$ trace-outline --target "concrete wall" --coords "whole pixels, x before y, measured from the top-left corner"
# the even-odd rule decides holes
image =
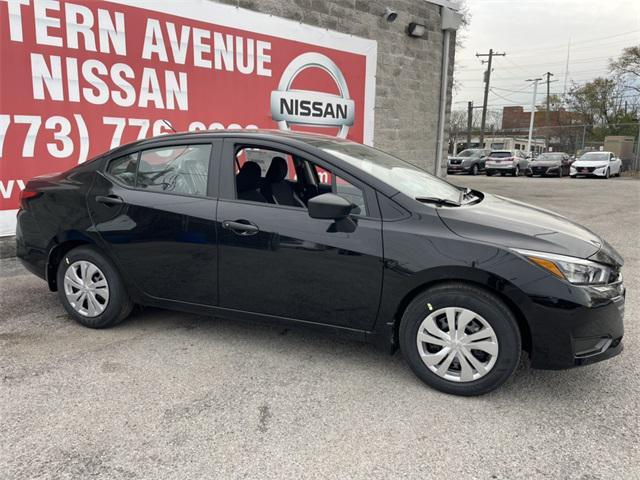
[[[442,35],[440,13],[440,6],[421,0],[220,0],[220,2],[317,26],[378,41],[378,54],[374,143],[377,147],[434,172],[442,53]],[[428,33],[424,38],[411,38],[406,33],[406,26],[413,21],[427,25]],[[387,5],[400,13],[394,23],[388,23],[381,16]],[[450,67],[450,78],[452,78],[455,35],[452,35]],[[448,87],[448,112],[450,111],[451,81]],[[448,138],[444,137],[444,150],[448,144]]]

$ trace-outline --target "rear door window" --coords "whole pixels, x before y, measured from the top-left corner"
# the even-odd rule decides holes
[[[135,180],[137,168],[138,152],[112,160],[109,164],[106,173],[115,179],[120,183],[126,186],[135,187]]]
[[[210,143],[199,145],[175,145],[146,150],[134,153],[112,160],[107,167],[106,173],[124,186],[145,190],[167,193],[194,196],[206,196],[209,177],[209,166],[212,147]]]
[[[202,145],[187,145],[164,147],[150,150],[146,150],[141,153],[136,184],[138,188],[160,192],[187,195],[206,196],[207,192],[209,162],[211,154],[211,144]]]

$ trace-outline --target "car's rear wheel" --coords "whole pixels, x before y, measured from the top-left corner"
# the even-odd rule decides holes
[[[133,305],[119,274],[108,259],[93,246],[81,246],[70,251],[63,258],[58,267],[57,280],[59,298],[67,311],[74,319],[83,325],[92,328],[106,328],[114,325],[125,319],[131,312]]]
[[[427,289],[416,297],[407,308],[401,320],[399,339],[401,350],[415,374],[426,383],[434,388],[447,393],[467,396],[480,395],[496,389],[510,377],[519,363],[521,348],[521,338],[517,323],[510,309],[496,296],[480,288],[462,283],[449,283]]]
[[[475,176],[478,175],[479,169],[478,164],[474,164],[472,167],[471,171],[471,175]]]
[[[520,174],[520,170],[518,165],[516,165],[515,170],[514,168],[513,175],[514,177],[518,177]]]

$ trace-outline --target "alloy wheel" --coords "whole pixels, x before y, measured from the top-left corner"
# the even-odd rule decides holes
[[[487,375],[495,365],[499,350],[498,340],[495,332],[489,323],[477,313],[465,308],[457,307],[446,307],[433,312],[424,319],[419,327],[416,339],[419,354],[424,364],[434,373],[444,379],[456,382],[471,382]]]
[[[95,317],[101,314],[107,306],[109,299],[109,285],[103,272],[94,264],[85,260],[80,260],[69,265],[64,275],[64,290],[66,298],[73,309],[81,315],[88,317]]]

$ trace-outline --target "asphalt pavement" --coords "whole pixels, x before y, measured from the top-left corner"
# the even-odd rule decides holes
[[[390,356],[370,346],[312,333],[152,309],[138,312],[116,328],[100,331],[86,329],[72,321],[43,281],[26,272],[14,258],[0,260],[0,479],[201,479],[270,478],[367,479],[377,478],[464,479],[640,479],[640,284],[640,181],[629,179],[594,180],[455,176],[452,182],[544,206],[586,225],[614,245],[627,261],[623,270],[628,290],[624,352],[613,360],[567,371],[532,371],[525,361],[502,389],[479,398],[461,398],[442,394],[422,384],[411,372],[400,354]]]

